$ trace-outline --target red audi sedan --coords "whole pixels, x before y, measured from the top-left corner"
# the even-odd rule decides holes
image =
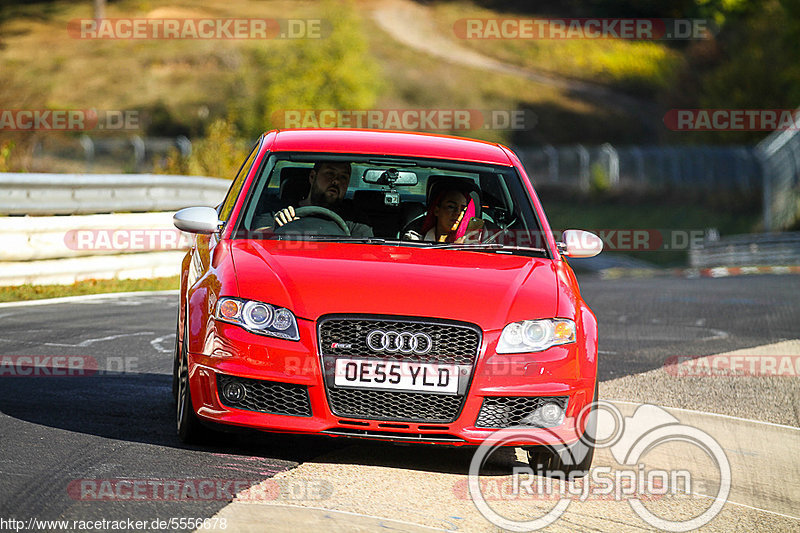
[[[183,261],[173,380],[178,432],[183,441],[196,440],[208,427],[236,426],[268,431],[451,445],[478,445],[502,428],[521,428],[543,445],[576,444],[587,430],[584,414],[597,395],[597,326],[595,317],[581,297],[575,275],[564,257],[589,257],[601,251],[602,241],[591,233],[568,229],[556,240],[529,179],[515,153],[500,144],[430,134],[366,130],[283,130],[264,133],[244,162],[224,201],[217,208],[195,207],[182,210],[173,217],[178,228],[198,235]],[[544,446],[528,447],[532,463],[558,465],[561,459]],[[575,464],[587,468],[591,451]]]

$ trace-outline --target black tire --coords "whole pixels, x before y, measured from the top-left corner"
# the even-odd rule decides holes
[[[593,406],[587,417],[583,438],[569,446],[552,447],[548,446],[539,446],[524,448],[527,452],[529,465],[534,471],[543,475],[547,472],[562,472],[566,479],[578,477],[585,477],[589,472],[593,460],[595,439],[597,424],[596,408]],[[598,400],[598,382],[595,384],[593,403]]]
[[[179,345],[180,333],[176,325],[175,346],[173,352],[172,388],[173,405],[177,408],[178,389],[178,377],[180,361],[179,357],[181,354],[178,347]]]
[[[199,443],[205,440],[207,436],[207,431],[199,421],[192,405],[191,393],[188,374],[187,337],[184,332],[179,358],[174,366],[173,379],[176,383],[175,408],[177,427],[177,433],[180,441],[186,444]]]

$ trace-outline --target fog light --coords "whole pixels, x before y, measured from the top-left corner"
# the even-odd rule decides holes
[[[548,403],[540,408],[540,415],[543,422],[549,425],[557,425],[561,420],[563,413],[561,407],[553,403]]]
[[[228,402],[235,403],[241,402],[246,397],[246,391],[243,385],[239,383],[235,382],[229,382],[224,385],[222,389],[222,393],[224,397]]]

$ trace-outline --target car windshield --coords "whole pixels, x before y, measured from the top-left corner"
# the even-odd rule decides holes
[[[514,167],[447,161],[362,155],[347,156],[324,154],[274,153],[268,160],[247,192],[248,198],[237,224],[234,238],[247,238],[293,240],[318,240],[382,244],[388,242],[401,245],[495,252],[547,254],[534,208],[521,177]]]

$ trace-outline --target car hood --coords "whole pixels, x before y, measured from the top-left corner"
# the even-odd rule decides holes
[[[334,243],[241,240],[233,242],[232,253],[241,297],[263,301],[292,310],[297,317],[316,321],[321,315],[339,313],[417,316],[449,319],[475,323],[486,330],[499,329],[510,321],[554,316],[557,308],[557,285],[552,260],[504,254],[429,249],[401,246]]]

